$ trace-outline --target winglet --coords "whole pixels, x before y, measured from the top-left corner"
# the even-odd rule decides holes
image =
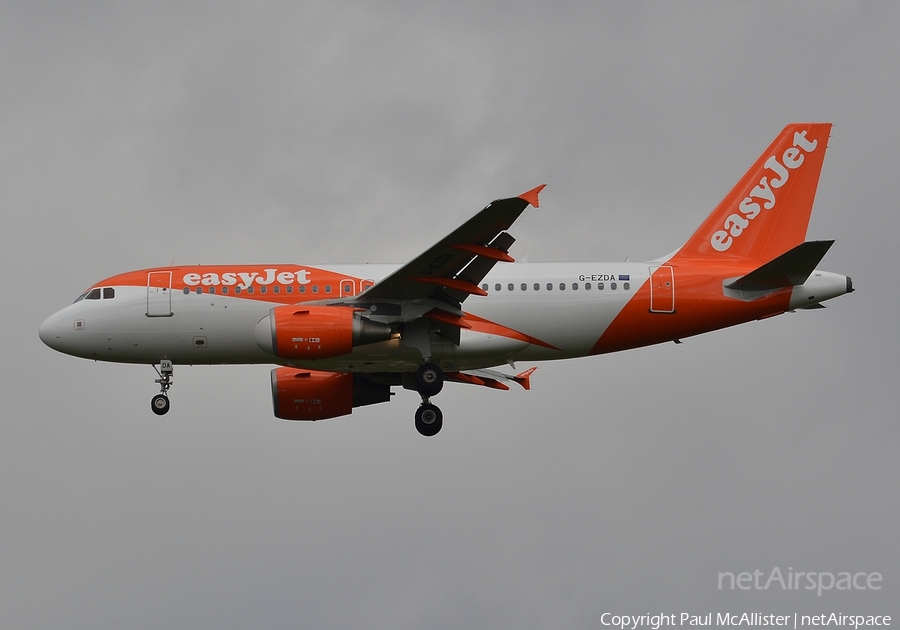
[[[542,184],[518,196],[518,198],[523,200],[537,209],[539,206],[539,193],[545,188],[546,184]]]
[[[533,367],[529,369],[524,371],[517,375],[511,379],[519,384],[526,390],[530,390],[530,377],[537,368]]]

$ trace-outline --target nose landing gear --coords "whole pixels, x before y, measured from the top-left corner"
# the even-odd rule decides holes
[[[442,428],[442,411],[435,405],[430,403],[430,397],[440,392],[443,386],[443,373],[440,367],[427,360],[417,371],[415,375],[416,388],[423,400],[415,414],[415,427],[420,434],[426,437],[431,437],[437,434]]]
[[[156,379],[155,382],[160,385],[161,390],[160,393],[153,397],[151,401],[151,408],[154,413],[158,415],[164,415],[170,410],[170,404],[167,393],[172,384],[173,376],[173,365],[171,360],[164,359],[160,361],[158,370],[154,364],[153,366],[160,378]]]

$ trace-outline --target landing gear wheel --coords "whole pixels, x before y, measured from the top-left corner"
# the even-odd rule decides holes
[[[151,407],[154,413],[158,415],[164,415],[170,410],[170,403],[168,397],[162,394],[158,394],[151,399]]]
[[[438,407],[429,403],[423,403],[417,410],[415,414],[415,427],[420,434],[426,437],[431,437],[437,434],[442,428],[442,413]]]
[[[424,397],[430,397],[439,393],[442,389],[444,380],[442,371],[440,367],[430,362],[426,362],[420,366],[415,375],[415,380],[418,392]]]

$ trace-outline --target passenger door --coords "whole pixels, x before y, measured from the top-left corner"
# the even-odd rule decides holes
[[[173,315],[171,308],[171,289],[172,271],[153,271],[148,273],[147,298],[147,308],[146,315],[149,317],[169,317]]]

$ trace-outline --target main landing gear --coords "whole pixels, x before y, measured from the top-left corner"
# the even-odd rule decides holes
[[[435,405],[430,403],[430,397],[440,392],[443,386],[443,373],[440,367],[430,362],[426,361],[417,371],[415,375],[416,388],[423,400],[415,414],[415,427],[420,434],[427,437],[435,436],[442,429],[442,411]]]
[[[164,359],[160,361],[158,370],[155,365],[153,366],[160,378],[156,379],[155,382],[160,385],[161,390],[159,394],[153,397],[151,401],[151,408],[154,413],[158,415],[164,415],[170,410],[170,404],[167,393],[172,384],[173,376],[173,365],[171,360]]]

